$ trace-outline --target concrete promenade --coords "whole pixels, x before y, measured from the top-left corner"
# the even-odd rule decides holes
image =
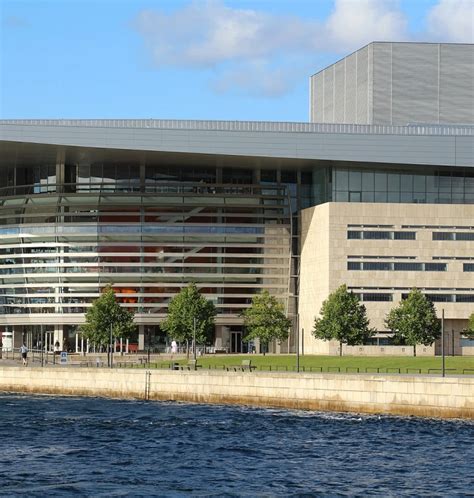
[[[425,416],[432,417],[474,419],[474,377],[468,376],[446,378],[418,375],[339,374],[325,373],[312,374],[304,373],[260,372],[184,371],[132,369],[23,367],[0,365],[0,391],[68,395],[102,396],[107,397],[249,405],[300,409]]]

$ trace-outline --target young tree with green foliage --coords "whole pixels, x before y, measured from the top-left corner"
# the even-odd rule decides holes
[[[111,332],[113,340],[120,338],[128,338],[132,332],[137,328],[133,321],[134,314],[121,306],[117,301],[113,289],[109,286],[103,290],[102,295],[94,301],[92,307],[86,312],[86,323],[80,326],[80,330],[85,338],[97,346],[105,346],[109,344]]]
[[[180,291],[171,301],[169,305],[167,318],[160,325],[161,329],[166,331],[170,337],[179,342],[186,342],[188,354],[189,352],[189,342],[193,340],[194,330],[194,325],[196,328],[196,343],[207,343],[213,334],[216,311],[214,304],[199,293],[195,283],[191,283]]]
[[[386,325],[394,334],[394,338],[396,342],[401,342],[413,346],[414,350],[414,356],[416,356],[416,344],[422,344],[426,346],[430,345],[441,336],[441,323],[436,314],[435,308],[432,302],[423,295],[418,289],[414,288],[409,293],[407,299],[401,301],[398,307],[392,309],[387,316],[385,320]]]
[[[467,328],[463,330],[462,334],[466,337],[472,340],[474,340],[474,313],[472,313],[469,318]]]
[[[261,293],[253,296],[251,306],[244,311],[241,315],[244,319],[245,333],[246,331],[245,340],[248,341],[259,339],[262,345],[266,348],[269,342],[273,340],[282,341],[288,339],[291,322],[285,314],[283,305],[277,301],[275,297],[270,295],[268,291],[265,290]]]
[[[342,355],[342,344],[353,345],[358,345],[363,343],[374,334],[374,330],[370,329],[365,306],[360,303],[356,295],[347,291],[346,285],[341,285],[335,292],[331,293],[327,299],[323,303],[320,313],[320,317],[315,318],[314,326],[312,333],[316,338],[328,341],[335,340],[339,342],[339,351],[341,357]]]

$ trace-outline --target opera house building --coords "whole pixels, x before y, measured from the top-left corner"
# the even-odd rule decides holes
[[[88,308],[105,286],[112,285],[121,304],[135,311],[139,350],[151,336],[156,347],[170,341],[160,329],[160,321],[166,316],[168,303],[187,284],[194,281],[203,295],[214,302],[217,312],[213,348],[233,353],[246,351],[241,314],[255,294],[266,289],[283,303],[295,326],[287,343],[270,345],[273,352],[295,351],[297,335],[302,353],[334,354],[338,345],[315,340],[311,334],[315,317],[327,295],[343,283],[363,301],[376,334],[368,344],[345,348],[351,354],[405,354],[401,346],[393,346],[383,317],[416,286],[446,314],[447,353],[474,354],[474,343],[460,334],[474,308],[474,45],[461,44],[383,43],[372,43],[310,77],[310,123],[218,121],[126,120],[1,120],[0,130],[0,331],[14,332],[15,348],[25,338],[32,347],[44,331],[49,345],[58,340],[75,350],[80,340],[77,331]],[[420,346],[419,354],[436,354],[437,346]]]

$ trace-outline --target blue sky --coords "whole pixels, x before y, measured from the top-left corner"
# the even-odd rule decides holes
[[[372,40],[405,40],[473,42],[474,0],[228,0],[147,0],[0,0],[0,118],[143,118],[308,121],[308,76]]]

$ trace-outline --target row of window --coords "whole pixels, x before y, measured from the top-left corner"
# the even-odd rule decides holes
[[[408,262],[387,262],[379,261],[375,262],[357,261],[347,261],[347,270],[380,271],[427,271],[438,272],[447,271],[447,263],[430,263]]]
[[[435,302],[446,302],[467,303],[474,303],[474,295],[458,294],[424,294],[430,301]],[[408,294],[402,294],[402,299],[407,299]]]
[[[467,230],[474,230],[474,226],[459,226],[439,225],[401,225],[401,228],[406,229],[446,229]]]
[[[435,303],[438,302],[469,303],[474,303],[474,294],[424,294],[429,300]],[[359,300],[365,302],[393,302],[393,294],[389,293],[355,293]],[[402,293],[402,300],[407,299],[409,293]]]
[[[418,174],[413,174],[408,171],[385,171],[379,170],[334,168],[332,178],[333,200],[341,202],[365,202],[428,203],[474,203],[474,175],[470,170],[449,172],[441,171],[428,171]]]
[[[360,301],[369,302],[389,302],[393,301],[393,294],[387,293],[354,293],[358,298]]]
[[[416,240],[416,232],[398,231],[359,231],[349,230],[347,233],[347,238],[350,239],[378,240]]]
[[[432,240],[443,241],[451,240],[452,241],[474,241],[474,232],[433,232],[432,236]]]
[[[348,239],[379,240],[416,240],[416,232],[402,231],[372,231],[352,230],[348,230],[347,235]],[[474,241],[474,232],[432,232],[432,240],[437,241],[445,241],[449,240],[456,241]]]

